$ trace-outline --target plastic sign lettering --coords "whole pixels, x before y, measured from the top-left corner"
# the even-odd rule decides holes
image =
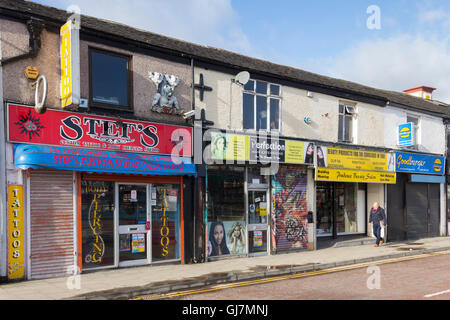
[[[61,69],[61,87],[62,109],[72,104],[72,79],[71,58],[72,60],[71,51],[71,21],[69,21],[61,27],[60,32],[60,40],[61,42],[60,47]]]

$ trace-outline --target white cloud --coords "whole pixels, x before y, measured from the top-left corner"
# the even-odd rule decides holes
[[[326,73],[330,76],[356,82],[377,88],[398,91],[422,85],[430,86],[436,88],[433,98],[450,103],[450,56],[448,39],[426,38],[420,36],[400,35],[384,39],[380,39],[373,41],[363,41],[334,58],[329,64]]]
[[[212,46],[251,55],[255,54],[245,34],[239,26],[239,17],[232,7],[231,0],[151,0],[130,0],[126,1],[120,0],[40,0],[41,3],[65,9],[74,4],[79,6],[83,14],[117,22],[152,32],[199,44]]]

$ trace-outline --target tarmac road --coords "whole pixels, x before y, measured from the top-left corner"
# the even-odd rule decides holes
[[[395,262],[373,263],[369,266],[351,268],[345,271],[338,271],[344,268],[339,268],[308,273],[301,276],[279,277],[272,279],[265,279],[258,284],[258,282],[238,283],[224,285],[224,290],[219,286],[192,291],[188,294],[181,292],[159,297],[165,299],[190,300],[277,300],[333,300],[337,299],[350,300],[415,300],[419,299],[426,300],[450,300],[450,253],[437,255],[432,255]],[[152,300],[157,297],[153,296]]]

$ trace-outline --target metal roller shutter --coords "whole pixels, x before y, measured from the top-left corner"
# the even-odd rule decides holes
[[[31,232],[30,247],[31,279],[37,279],[66,276],[70,271],[70,267],[74,265],[74,228],[73,175],[71,171],[55,170],[30,170],[30,224]]]
[[[287,166],[280,165],[278,173],[272,177],[272,246],[275,251],[283,251],[307,248],[308,239],[307,204],[307,169],[301,166]]]

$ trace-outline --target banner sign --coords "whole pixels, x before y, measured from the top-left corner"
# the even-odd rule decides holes
[[[16,168],[26,169],[31,168],[45,168],[62,169],[72,171],[96,172],[132,174],[189,175],[196,175],[196,171],[195,166],[190,158],[178,158],[167,156],[135,154],[66,148],[42,146],[20,145],[16,147],[14,154],[14,163]]]
[[[79,26],[74,18],[64,24],[60,29],[60,56],[61,78],[61,107],[64,108],[73,104],[78,105],[80,102],[80,51],[79,47],[80,43],[79,36]]]
[[[396,184],[396,173],[386,172],[372,172],[366,171],[346,170],[336,169],[320,168],[316,168],[316,181],[326,181],[349,182],[373,183],[377,183]]]
[[[23,185],[8,185],[8,279],[20,279],[24,278],[24,210]]]
[[[405,123],[407,124],[402,124],[398,126],[398,146],[401,147],[412,146],[415,144],[415,140],[414,131],[415,133],[414,127],[414,123]]]
[[[445,170],[445,157],[419,154],[412,153],[396,152],[395,155],[395,159],[396,171],[398,172],[417,173],[428,174],[443,175]]]
[[[82,113],[73,113],[48,109],[45,113],[41,114],[36,113],[34,108],[12,104],[8,104],[8,142],[84,148],[113,151],[154,154],[161,154],[188,157],[192,157],[192,128],[179,126],[140,121],[113,118]]]
[[[251,136],[247,135],[230,134],[219,132],[215,132],[211,134],[211,159],[220,160],[249,161],[257,161],[269,163],[272,162],[298,164],[313,164],[314,150],[314,144],[306,142],[286,139],[272,139],[268,136],[264,137]]]
[[[351,169],[356,170],[379,171],[385,171],[394,172],[395,169],[394,164],[394,155],[390,153],[377,152],[364,150],[348,149],[326,147],[322,146],[317,146],[317,167],[324,167],[336,169]]]

